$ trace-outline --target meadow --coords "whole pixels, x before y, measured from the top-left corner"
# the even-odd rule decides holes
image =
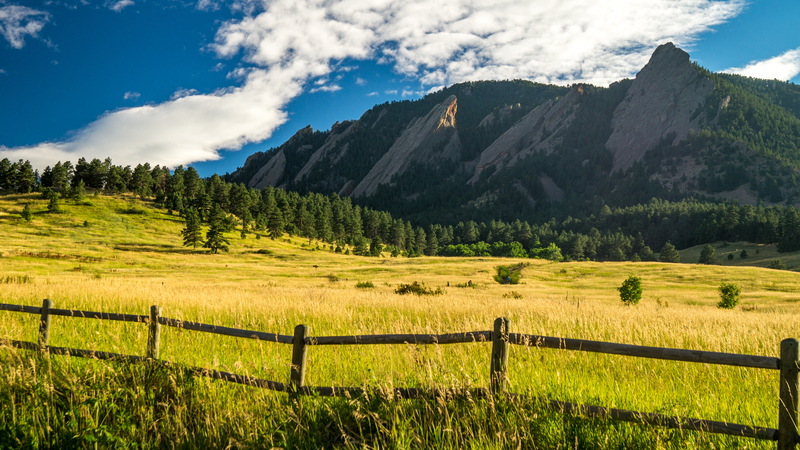
[[[324,243],[288,236],[276,240],[230,232],[230,252],[215,254],[181,246],[182,219],[132,197],[94,195],[78,204],[65,201],[63,214],[47,213],[47,200],[30,194],[0,196],[0,302],[38,306],[49,297],[57,308],[147,314],[150,305],[160,305],[166,317],[290,335],[297,324],[308,324],[311,336],[393,333],[443,333],[491,329],[495,317],[508,317],[515,332],[653,346],[777,356],[781,339],[798,336],[800,293],[795,272],[740,265],[700,265],[645,262],[557,262],[487,258],[377,258],[336,254]],[[750,448],[774,448],[774,443],[559,414],[534,403],[464,398],[452,402],[388,400],[379,396],[347,399],[303,398],[295,402],[284,394],[195,377],[184,372],[139,365],[51,356],[3,347],[0,351],[0,448]],[[509,391],[572,402],[777,428],[778,372],[522,347],[510,348]],[[488,387],[491,343],[468,344],[310,347],[306,384],[325,386]],[[161,359],[288,383],[292,346],[166,328],[162,329]],[[146,325],[60,317],[53,317],[50,345],[144,355],[147,336]],[[36,341],[38,316],[0,311],[0,338]],[[643,300],[636,306],[623,306],[616,288],[631,274],[643,278]],[[742,303],[734,310],[717,309],[719,283],[734,282],[742,288]],[[527,263],[519,285],[499,285],[491,278],[499,264]],[[397,284],[417,281],[445,292],[437,296],[397,295]],[[728,247],[756,255],[752,244],[729,242]],[[19,216],[24,204],[30,202],[34,218],[28,223]],[[763,261],[776,251],[770,246],[757,246]],[[696,262],[697,248],[686,250],[681,260]],[[356,283],[368,281],[373,288],[357,288]],[[780,255],[790,262],[798,255]]]

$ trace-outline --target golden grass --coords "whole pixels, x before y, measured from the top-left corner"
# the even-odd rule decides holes
[[[666,347],[777,356],[781,339],[797,336],[800,323],[800,295],[796,273],[753,267],[703,266],[684,264],[591,262],[559,263],[529,260],[520,285],[503,287],[492,280],[495,266],[523,261],[491,258],[366,258],[311,250],[307,239],[285,237],[279,240],[231,237],[231,253],[213,255],[181,247],[179,218],[151,209],[130,198],[89,197],[92,205],[66,205],[64,215],[37,213],[30,224],[17,217],[24,202],[32,201],[35,213],[46,209],[46,202],[33,196],[7,196],[0,199],[0,276],[29,275],[31,282],[0,285],[0,303],[38,305],[47,297],[59,308],[146,314],[150,305],[160,305],[167,317],[291,335],[296,324],[308,324],[312,335],[343,335],[385,333],[440,333],[491,329],[495,317],[510,317],[514,332]],[[583,403],[777,427],[778,372],[572,352],[512,347],[510,358],[510,390]],[[309,351],[308,385],[488,386],[490,343],[417,346],[312,347]],[[163,328],[161,358],[288,382],[291,346]],[[143,355],[146,344],[146,325],[54,317],[50,344]],[[0,311],[0,338],[35,340],[37,317]],[[624,307],[616,289],[628,275],[641,276],[645,293],[639,306]],[[742,287],[742,303],[733,311],[717,309],[719,282],[733,282]],[[393,293],[397,283],[416,281],[445,289],[445,295],[432,297],[402,296]],[[357,281],[372,281],[375,289],[355,289]],[[472,280],[474,288],[455,287]],[[271,254],[255,253],[266,248]]]

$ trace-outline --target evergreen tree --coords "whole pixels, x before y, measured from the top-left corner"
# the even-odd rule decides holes
[[[32,214],[29,203],[26,203],[22,211],[21,215],[24,220],[30,222],[32,219]]]
[[[181,232],[183,239],[183,245],[188,247],[189,246],[196,248],[203,243],[201,229],[201,223],[197,211],[193,208],[189,208],[185,214],[186,223],[184,228]]]
[[[669,241],[662,247],[659,258],[660,262],[676,263],[680,263],[680,255],[674,246]]]
[[[427,236],[427,240],[426,245],[424,251],[425,255],[430,256],[435,256],[438,250],[438,240],[436,231],[432,225],[429,232]]]
[[[51,213],[58,213],[62,212],[60,205],[60,202],[59,197],[55,192],[51,192],[50,197],[50,201],[48,205],[48,211]]]
[[[226,227],[226,217],[219,204],[214,204],[212,211],[209,217],[209,229],[206,234],[206,241],[203,246],[210,249],[215,255],[219,250],[228,251],[229,240],[224,235],[224,231]]]
[[[283,233],[284,229],[284,225],[283,214],[279,208],[275,207],[272,210],[269,216],[267,225],[270,235],[272,239],[279,238]]]
[[[711,245],[707,244],[701,252],[698,263],[701,264],[716,264],[716,257],[714,248]]]

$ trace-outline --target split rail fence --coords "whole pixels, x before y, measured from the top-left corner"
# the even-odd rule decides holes
[[[310,336],[307,325],[296,325],[293,336],[224,327],[163,317],[161,307],[152,305],[149,315],[140,315],[58,309],[46,298],[41,307],[20,305],[0,304],[0,310],[41,315],[37,342],[2,340],[0,344],[44,353],[109,360],[156,363],[169,367],[178,367],[206,377],[297,395],[342,396],[358,396],[366,391],[360,387],[305,386],[308,347],[322,345],[444,344],[492,342],[489,389],[470,389],[470,394],[476,397],[506,396],[512,398],[523,398],[527,396],[507,392],[509,345],[516,345],[565,350],[573,350],[656,359],[776,370],[780,372],[780,386],[778,404],[778,429],[586,405],[546,399],[537,399],[545,406],[564,413],[574,413],[657,426],[777,441],[777,450],[795,449],[800,440],[798,429],[799,340],[787,338],[781,342],[780,358],[693,350],[653,347],[515,333],[510,333],[510,319],[496,318],[493,330],[434,335],[424,334],[395,334],[340,336]],[[291,345],[293,349],[289,384],[209,369],[180,365],[159,359],[161,325],[189,330]],[[61,316],[141,323],[149,325],[146,356],[127,355],[91,350],[48,346],[52,316]],[[390,395],[400,398],[424,398],[433,395],[448,397],[458,395],[458,391],[446,389],[432,391],[418,388],[393,388]]]

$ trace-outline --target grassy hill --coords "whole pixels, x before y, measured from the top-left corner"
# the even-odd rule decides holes
[[[214,255],[181,246],[182,219],[132,197],[90,196],[81,205],[66,201],[61,214],[47,213],[47,202],[33,194],[0,196],[0,303],[39,305],[46,297],[62,308],[145,314],[150,305],[162,305],[165,317],[292,335],[295,324],[309,324],[312,336],[387,333],[438,333],[490,329],[495,317],[510,317],[512,331],[634,344],[777,356],[780,340],[798,335],[800,295],[795,273],[741,265],[760,265],[774,257],[771,248],[733,242],[717,250],[721,265],[608,262],[553,263],[547,261],[486,258],[371,258],[336,254],[315,242],[288,236],[275,240],[230,234],[231,252]],[[0,400],[0,448],[89,448],[95,442],[106,448],[225,448],[283,447],[500,448],[668,448],[773,447],[769,443],[554,414],[536,404],[471,400],[449,403],[388,401],[372,398],[334,400],[307,398],[295,404],[284,395],[192,377],[177,371],[163,373],[139,366],[56,357],[38,358],[27,352],[0,347]],[[777,427],[778,379],[774,372],[531,348],[512,347],[509,362],[510,391],[561,400],[675,415]],[[488,387],[489,343],[442,346],[413,345],[310,348],[307,381],[309,385],[453,387]],[[166,328],[162,332],[162,359],[183,363],[287,382],[291,347]],[[145,325],[54,317],[50,344],[143,355],[147,337]],[[0,338],[36,341],[37,316],[0,311]],[[643,278],[644,296],[638,307],[624,307],[616,289],[630,274]],[[717,309],[717,286],[724,281],[742,286],[742,303],[734,310]],[[499,285],[492,280],[497,265],[528,262],[519,285]],[[445,290],[443,296],[396,295],[397,284],[415,281]],[[19,216],[25,203],[31,203],[34,219],[27,223]],[[682,261],[697,261],[700,248],[682,251]],[[374,288],[356,289],[357,281],[372,281]],[[780,255],[787,265],[797,265],[796,256]],[[737,255],[744,247],[752,257],[743,262]],[[724,256],[729,251],[738,252],[730,266]]]

